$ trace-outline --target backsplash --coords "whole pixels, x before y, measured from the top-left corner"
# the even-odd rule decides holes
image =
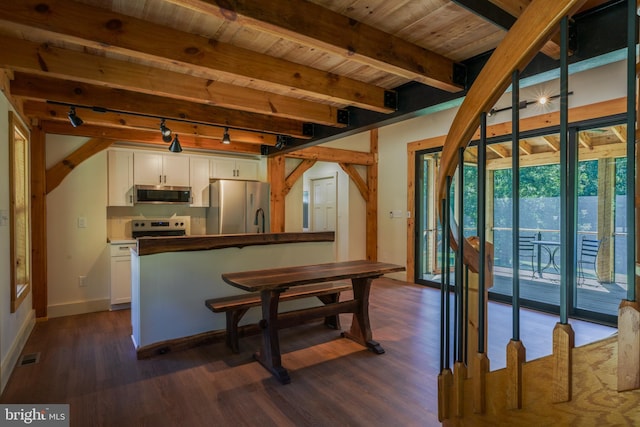
[[[165,205],[139,205],[130,207],[107,207],[107,237],[111,240],[131,239],[131,219],[154,218],[178,219],[186,223],[186,235],[202,235],[206,234],[206,213],[207,208],[193,208],[185,206]]]

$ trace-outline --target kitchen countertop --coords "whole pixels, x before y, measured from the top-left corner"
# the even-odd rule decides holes
[[[136,239],[129,239],[123,238],[121,239],[108,239],[108,243],[113,245],[122,244],[134,244],[136,243]]]
[[[302,242],[310,242],[331,241],[335,241],[335,234],[332,230],[331,232],[309,232],[249,234],[181,236],[177,237],[142,237],[137,239],[137,253],[139,256],[156,254],[165,252],[198,251],[235,247],[241,247],[257,245],[267,245]]]

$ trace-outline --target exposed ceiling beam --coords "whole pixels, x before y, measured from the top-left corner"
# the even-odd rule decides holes
[[[329,148],[325,147],[310,147],[300,150],[286,153],[285,156],[289,158],[309,159],[312,160],[361,165],[371,165],[375,163],[375,159],[373,154],[369,153],[351,150]]]
[[[95,55],[84,52],[63,49],[50,45],[32,42],[10,37],[0,37],[0,66],[28,73],[67,79],[114,88],[137,91],[153,95],[164,96],[181,100],[252,112],[331,126],[342,126],[337,119],[337,108],[328,105],[213,81],[208,79]]]
[[[35,3],[27,0],[16,0],[9,2],[0,2],[0,22],[2,26],[26,33],[35,33],[52,41],[62,41],[100,50],[120,53],[133,58],[144,59],[168,67],[179,68],[186,73],[196,72],[214,80],[224,76],[248,84],[258,81],[271,86],[275,93],[294,91],[318,100],[356,106],[380,112],[391,112],[395,108],[385,105],[385,89],[316,69],[255,52],[125,15],[73,1],[59,0],[47,0]]]
[[[303,129],[304,125],[302,122],[252,113],[193,103],[157,96],[101,87],[82,83],[37,76],[16,72],[10,88],[13,96],[45,101],[53,101],[89,107],[94,106],[122,112],[136,113],[141,112],[154,117],[187,121],[194,123],[218,125],[224,127],[244,129],[277,134],[289,135],[299,138],[308,138]]]
[[[462,85],[454,82],[454,63],[449,59],[389,34],[307,1],[301,0],[272,0],[268,2],[259,2],[248,0],[236,0],[232,2],[225,0],[167,0],[170,2],[205,14],[209,14],[225,20],[234,21],[245,27],[249,27],[274,34],[308,46],[312,46],[415,81],[452,92],[462,91]]]
[[[76,110],[77,115],[88,125],[122,128],[159,132],[159,120],[155,118],[144,117],[110,112],[99,112],[87,109]],[[70,107],[37,101],[27,100],[23,106],[23,111],[26,116],[38,119],[40,121],[61,121],[66,123],[70,126],[67,115]],[[224,133],[225,128],[167,120],[166,125],[175,135],[179,133],[180,137],[190,135],[195,137],[210,138],[220,142]],[[276,135],[243,131],[231,129],[229,132],[231,141],[273,146],[276,142]]]
[[[126,143],[141,143],[147,145],[155,145],[168,150],[169,144],[162,141],[161,136],[159,132],[154,132],[131,129],[120,129],[89,125],[84,125],[74,128],[67,123],[56,121],[44,121],[40,125],[45,133],[93,138],[101,138],[112,139]],[[260,154],[260,146],[256,144],[240,143],[240,142],[227,145],[218,142],[207,138],[201,138],[188,135],[179,135],[180,145],[185,149],[200,149],[210,151],[228,152],[254,154]]]

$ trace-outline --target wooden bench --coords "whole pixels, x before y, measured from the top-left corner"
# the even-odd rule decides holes
[[[250,308],[261,306],[261,298],[259,292],[252,292],[243,294],[205,300],[205,306],[215,313],[226,313],[226,342],[235,354],[239,352],[239,342],[238,325],[241,319]],[[310,297],[316,297],[325,304],[338,303],[340,292],[352,290],[352,285],[349,283],[327,283],[322,283],[298,286],[284,291],[280,296],[280,301],[285,301]],[[325,325],[334,329],[340,329],[339,315],[338,314],[325,317]]]

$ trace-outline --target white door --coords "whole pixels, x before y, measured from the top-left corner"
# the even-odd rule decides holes
[[[336,201],[337,197],[336,184],[336,177],[323,178],[311,180],[312,195],[311,202],[312,203],[311,210],[312,214],[311,223],[311,231],[335,231],[336,227]]]

